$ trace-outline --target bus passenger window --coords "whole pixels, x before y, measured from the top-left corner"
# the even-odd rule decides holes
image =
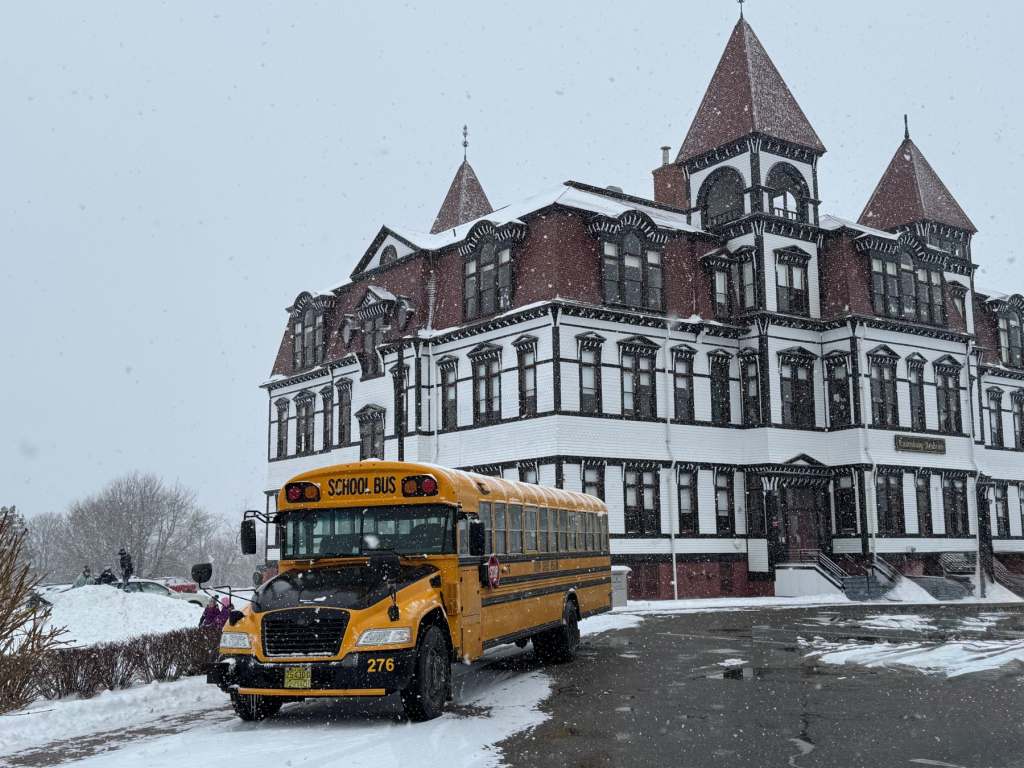
[[[508,507],[508,548],[509,554],[521,553],[523,551],[522,530],[522,506],[517,504],[510,504]]]
[[[478,516],[488,532],[493,531],[494,527],[491,511],[491,506],[490,502],[486,502],[480,501],[478,507]]]
[[[608,521],[606,516],[601,516],[601,529],[602,541],[601,548],[603,552],[607,552],[609,550],[608,529]]]
[[[569,515],[568,511],[563,509],[558,511],[559,523],[559,547],[560,551],[565,552],[569,551],[568,535],[569,527],[568,519]]]
[[[571,512],[571,549],[574,551],[579,551],[582,547],[581,522],[581,513],[575,512]]]
[[[506,516],[506,507],[504,503],[494,503],[494,523],[493,538],[494,542],[493,549],[493,553],[504,554],[506,551],[506,536],[505,532]]]
[[[458,521],[458,555],[469,555],[469,522],[468,518],[463,518]]]
[[[588,551],[596,551],[599,549],[598,540],[598,520],[596,516],[592,514],[588,514]]]
[[[524,548],[527,552],[537,551],[537,509],[534,507],[525,507],[523,520]]]
[[[593,541],[593,517],[588,511],[583,514],[585,538],[584,550],[589,552],[594,550]]]
[[[538,551],[542,552],[546,552],[550,551],[549,542],[549,533],[548,512],[547,508],[539,508],[538,513]]]

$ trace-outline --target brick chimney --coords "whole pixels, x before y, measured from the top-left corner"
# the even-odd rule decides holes
[[[688,197],[686,173],[681,164],[671,162],[669,158],[670,147],[662,146],[662,165],[653,171],[654,183],[654,199],[658,202],[687,210],[690,206]]]

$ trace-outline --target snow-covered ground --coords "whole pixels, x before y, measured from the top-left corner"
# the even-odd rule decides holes
[[[135,636],[197,626],[203,609],[186,601],[146,593],[127,593],[109,586],[84,586],[66,591],[52,590],[44,594],[53,605],[50,621],[50,626],[67,627],[67,633],[60,638],[69,645],[80,646],[119,641]]]
[[[927,673],[942,674],[951,677],[997,668],[1014,661],[1024,663],[1024,640],[996,640],[956,641],[936,644],[914,642],[896,643],[831,642],[818,638],[800,642],[808,657],[815,657],[828,664],[851,664],[869,667],[895,666],[916,668]]]
[[[531,656],[531,651],[507,645],[488,653],[478,664],[454,667],[452,711],[426,725],[397,721],[400,705],[393,699],[362,702],[311,701],[286,706],[275,719],[253,725],[240,722],[231,713],[226,694],[196,677],[169,683],[156,683],[124,691],[106,692],[92,699],[44,702],[0,720],[0,754],[6,755],[44,747],[60,751],[59,742],[98,737],[108,732],[116,750],[94,754],[75,765],[116,768],[137,766],[179,768],[184,759],[206,765],[213,761],[243,760],[250,768],[310,765],[353,768],[423,762],[424,755],[444,755],[444,765],[464,768],[498,765],[499,755],[492,745],[519,731],[538,725],[547,717],[538,707],[550,692],[551,678],[527,659],[518,664],[516,657]],[[641,616],[618,613],[592,617],[581,622],[582,636],[639,625]],[[133,730],[168,728],[167,736],[130,741]],[[184,715],[189,722],[174,725]]]

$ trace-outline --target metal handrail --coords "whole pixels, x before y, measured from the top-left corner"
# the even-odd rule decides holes
[[[873,568],[881,573],[890,583],[895,583],[899,580],[901,576],[900,572],[896,569],[882,557],[876,554],[873,560]]]

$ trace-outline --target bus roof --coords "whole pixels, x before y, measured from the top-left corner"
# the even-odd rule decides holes
[[[466,511],[477,511],[479,502],[508,502],[552,508],[566,508],[603,514],[608,513],[604,502],[591,495],[449,468],[429,463],[384,461],[373,459],[353,463],[329,465],[297,475],[286,482],[312,482],[321,485],[321,503],[311,505],[307,502],[291,504],[287,502],[283,486],[278,495],[278,511],[293,507],[349,505],[371,503],[435,503],[439,500],[461,503]],[[410,498],[401,496],[400,478],[393,493],[340,495],[324,493],[322,487],[333,479],[356,476],[392,476],[399,478],[423,474],[433,475],[438,481],[439,491],[437,496]]]

